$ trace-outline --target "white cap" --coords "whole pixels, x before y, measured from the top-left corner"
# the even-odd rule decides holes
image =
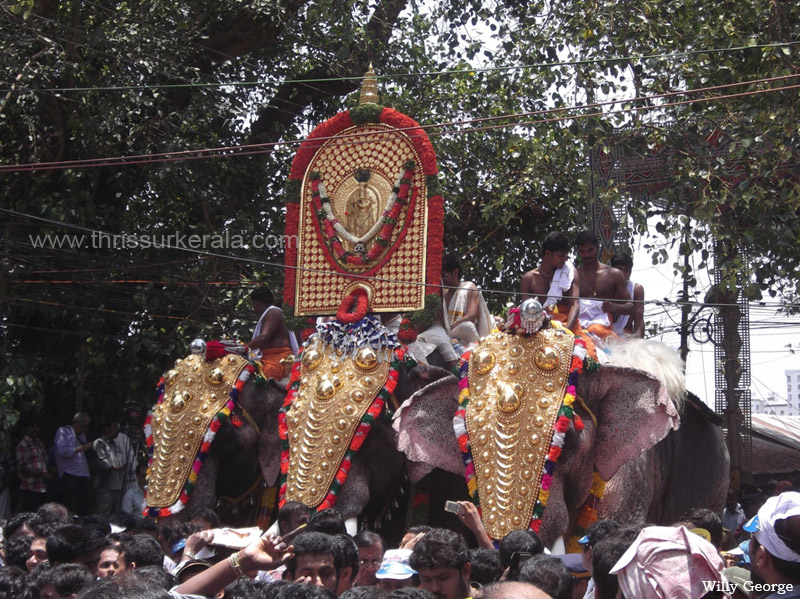
[[[759,510],[756,516],[749,521],[743,526],[744,530],[753,534],[761,545],[774,557],[791,562],[800,562],[800,554],[790,549],[778,535],[774,528],[775,522],[795,516],[800,516],[800,492],[784,492],[777,496],[770,497]]]

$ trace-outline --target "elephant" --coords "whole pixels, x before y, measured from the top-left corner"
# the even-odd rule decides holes
[[[689,393],[681,415],[681,427],[671,432],[650,450],[623,465],[608,483],[600,509],[600,517],[611,517],[623,524],[637,524],[643,522],[670,524],[679,520],[690,508],[703,507],[721,514],[729,484],[729,458],[721,427],[722,418],[707,407],[696,395]],[[629,489],[636,489],[637,493],[630,493]]]
[[[611,517],[623,523],[637,524],[643,522],[671,524],[677,521],[690,509],[698,507],[707,508],[719,513],[723,509],[729,485],[729,457],[722,430],[722,418],[711,410],[694,394],[686,392],[683,386],[683,364],[676,352],[659,343],[633,339],[611,346],[611,364],[646,370],[657,377],[667,388],[681,415],[681,424],[650,450],[625,463],[608,483],[600,510],[601,517]],[[628,489],[636,489],[637,493],[630,493]]]
[[[608,481],[627,463],[652,448],[680,423],[678,413],[665,388],[657,378],[643,371],[625,367],[607,365],[592,371],[585,371],[578,380],[577,395],[582,399],[573,406],[583,423],[583,429],[579,433],[572,424],[567,431],[549,491],[549,498],[541,520],[539,533],[547,547],[551,547],[558,537],[567,536],[575,527],[579,510],[589,496],[595,470],[603,480]],[[464,476],[464,464],[453,429],[453,416],[457,408],[458,383],[454,379],[439,378],[425,395],[412,397],[395,414],[394,426],[398,433],[398,446],[406,455],[410,463],[408,470],[412,482],[417,482],[435,467]]]
[[[248,489],[259,491],[259,480],[270,486],[277,486],[281,464],[281,442],[278,429],[279,413],[286,396],[285,387],[272,379],[249,376],[239,391],[230,416],[219,420],[219,426],[202,459],[202,463],[185,504],[173,512],[190,517],[206,508],[224,509],[222,497],[247,499]],[[354,457],[347,480],[339,492],[335,506],[345,518],[370,517],[377,519],[386,509],[403,478],[405,456],[396,449],[395,433],[387,419],[377,417],[361,449]],[[245,367],[245,358],[230,355],[206,363],[201,356],[191,356],[177,362],[176,367],[165,375],[169,383],[163,401],[154,409],[152,417],[159,413],[175,415],[185,410],[188,418],[197,418],[203,404],[197,399],[187,400],[181,381],[190,375],[195,379],[207,379],[227,361],[237,369]],[[394,394],[399,403],[414,394],[424,397],[426,388],[442,377],[456,378],[442,369],[406,369],[402,367]],[[157,428],[154,421],[152,428],[154,455],[179,452],[159,450],[159,443],[168,441],[160,437],[175,436],[175,432]],[[155,488],[170,479],[151,468],[147,481]],[[217,390],[217,395],[230,394],[235,377],[227,374]],[[147,515],[165,517],[171,515],[156,508],[147,508]],[[241,521],[248,510],[239,507]],[[228,523],[235,523],[234,514],[226,519]],[[184,429],[176,436],[186,438]],[[168,462],[167,470],[173,467],[173,462]],[[251,508],[253,501],[245,501]],[[197,456],[188,456],[189,462]]]

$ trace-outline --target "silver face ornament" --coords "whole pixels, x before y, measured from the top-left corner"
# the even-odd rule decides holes
[[[533,298],[528,298],[520,304],[520,315],[521,327],[526,334],[532,334],[541,329],[545,321],[545,314],[542,306],[539,301]]]
[[[202,339],[198,338],[193,340],[190,344],[190,353],[198,355],[204,355],[206,352],[206,342]]]

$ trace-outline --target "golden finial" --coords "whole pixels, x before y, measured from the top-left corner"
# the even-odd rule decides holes
[[[378,92],[377,79],[376,75],[373,70],[373,66],[371,62],[366,73],[365,72],[360,92],[359,105],[370,104],[368,103],[377,104],[379,100]]]

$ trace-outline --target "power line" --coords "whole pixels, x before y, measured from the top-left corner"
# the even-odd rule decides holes
[[[207,148],[147,154],[64,161],[0,165],[0,172],[24,172],[86,168],[120,165],[136,165],[187,160],[236,157],[271,152],[276,148],[297,146],[304,140],[290,140],[255,144]],[[429,131],[428,136],[447,136],[509,128],[615,115],[644,111],[656,111],[678,106],[731,99],[796,89],[800,88],[800,84],[761,89],[724,95],[695,98],[652,106],[635,106],[606,112],[602,111],[529,121],[523,121],[478,127],[472,127],[451,131]],[[573,110],[595,109],[613,105],[667,98],[679,95],[688,95],[739,86],[780,81],[800,77],[800,73],[782,76],[684,91],[671,92],[626,100],[614,100],[586,105],[557,108],[448,122],[393,129],[392,133],[407,133],[417,130],[425,130],[540,115],[544,115]],[[314,141],[321,144],[327,141],[336,140],[336,145],[349,146],[359,144],[370,143],[369,138],[375,135],[372,131],[345,135],[315,137]]]
[[[227,255],[209,251],[168,245],[164,244],[153,249],[170,249],[235,261],[259,264],[276,268],[327,274],[330,270],[295,266],[290,266],[280,263],[239,256]],[[0,212],[19,217],[23,217],[70,229],[113,237],[113,234],[75,224],[61,222],[43,217],[22,213],[6,208],[0,208]],[[739,303],[713,303],[685,301],[643,300],[645,304],[680,306],[689,306],[706,308],[731,307],[739,306]],[[350,278],[370,281],[400,283],[415,286],[427,286],[426,282],[406,281],[354,274],[348,274]],[[491,289],[481,289],[483,293],[511,296],[515,296],[520,292]],[[777,308],[800,309],[800,304],[785,304],[778,302],[771,304],[761,302],[762,306],[773,305]],[[622,302],[635,300],[618,300],[614,298],[596,298],[603,301]],[[173,284],[169,281],[140,281],[139,284],[150,282],[158,284]],[[444,289],[457,289],[457,286],[443,286]],[[67,285],[73,283],[66,280]]]
[[[550,69],[559,67],[616,62],[631,62],[663,58],[675,58],[703,54],[715,54],[759,49],[789,47],[800,44],[800,41],[719,48],[691,50],[681,52],[652,54],[562,61],[491,67],[482,67],[434,71],[406,72],[376,75],[377,79],[390,80],[407,78],[434,77],[450,75],[474,75],[478,73],[504,72],[534,69]],[[0,92],[99,92],[161,89],[254,86],[276,86],[288,84],[306,84],[364,80],[364,76],[349,76],[347,77],[327,77],[304,79],[284,79],[271,81],[267,80],[150,85],[113,86],[72,87],[0,89]],[[203,46],[199,46],[210,51],[217,51]]]

